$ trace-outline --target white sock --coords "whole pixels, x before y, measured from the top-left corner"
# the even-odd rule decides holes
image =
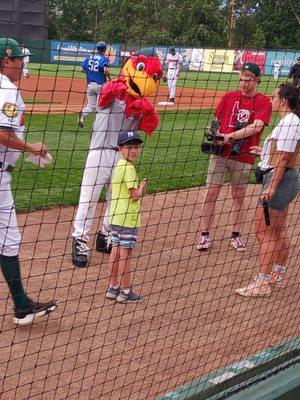
[[[259,279],[265,280],[269,280],[270,276],[271,275],[263,274],[259,273],[258,276]]]
[[[128,295],[130,291],[130,287],[129,289],[122,289],[123,292],[127,295]]]
[[[284,273],[286,271],[287,267],[283,265],[281,265],[274,263],[272,269],[273,272],[279,272]]]

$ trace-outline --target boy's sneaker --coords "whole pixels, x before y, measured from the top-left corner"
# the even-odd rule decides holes
[[[236,251],[241,252],[245,251],[246,249],[246,245],[239,236],[234,236],[236,237],[232,237],[231,240],[230,244],[234,247]]]
[[[236,289],[236,293],[242,296],[247,297],[260,297],[269,296],[271,295],[271,291],[270,286],[268,283],[261,283],[258,278],[256,280],[247,286],[245,287]]]
[[[13,321],[16,324],[22,326],[22,325],[26,325],[32,323],[35,319],[39,317],[44,316],[55,310],[58,305],[58,302],[54,300],[46,303],[41,303],[30,301],[30,305],[27,309],[19,310],[15,310],[15,315]]]
[[[73,238],[72,247],[72,262],[75,267],[84,268],[86,267],[88,260],[88,253],[89,249],[86,243],[86,242],[80,240],[75,238]]]
[[[125,292],[121,290],[116,300],[120,303],[138,303],[143,301],[144,299],[144,297],[140,295],[135,294],[131,289],[127,295]]]
[[[110,287],[109,288],[106,293],[105,297],[109,299],[113,299],[113,300],[117,298],[119,296],[120,292],[120,287],[116,288]]]
[[[198,242],[196,248],[201,251],[204,250],[206,250],[212,246],[212,239],[207,235],[201,235],[198,240]]]
[[[81,113],[78,113],[77,118],[77,123],[80,128],[83,128],[84,126],[84,119]]]

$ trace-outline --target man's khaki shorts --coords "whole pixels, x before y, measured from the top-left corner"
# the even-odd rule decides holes
[[[236,161],[215,155],[212,155],[209,163],[206,183],[209,184],[221,186],[224,184],[228,173],[230,177],[230,183],[237,186],[242,187],[246,187],[248,183],[250,173],[252,168],[251,164]]]

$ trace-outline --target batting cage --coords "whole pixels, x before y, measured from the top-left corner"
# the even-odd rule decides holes
[[[4,36],[3,32],[0,44],[1,73],[0,78],[0,265],[0,352],[1,400],[24,399],[182,400],[201,399],[274,399],[286,393],[299,399],[299,269],[300,118],[299,88],[288,78],[290,67],[297,60],[297,52],[189,47],[150,44],[145,46],[124,43],[86,42],[37,39],[29,34]],[[278,77],[274,72],[280,63]]]

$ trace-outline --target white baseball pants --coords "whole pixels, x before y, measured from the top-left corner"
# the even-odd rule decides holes
[[[97,99],[102,87],[102,85],[95,82],[90,82],[87,87],[87,91],[86,95],[87,95],[88,104],[83,109],[81,113],[83,117],[85,117],[92,113],[96,113],[97,103]]]
[[[167,73],[167,77],[169,90],[169,98],[175,98],[176,89],[176,85],[178,77],[177,78],[178,73],[178,69],[173,69],[169,68]]]
[[[88,233],[91,227],[100,195],[104,186],[106,186],[106,198],[107,202],[106,207],[102,230],[106,234],[109,229],[109,218],[110,194],[109,185],[114,167],[121,157],[120,153],[114,150],[106,149],[108,150],[99,149],[101,150],[90,150],[88,155],[82,180],[79,204],[74,223],[74,231],[72,236],[87,242],[89,239]]]
[[[21,237],[18,227],[15,208],[14,200],[12,195],[11,186],[11,173],[4,171],[0,171],[0,254],[6,256],[10,257],[18,255]]]

